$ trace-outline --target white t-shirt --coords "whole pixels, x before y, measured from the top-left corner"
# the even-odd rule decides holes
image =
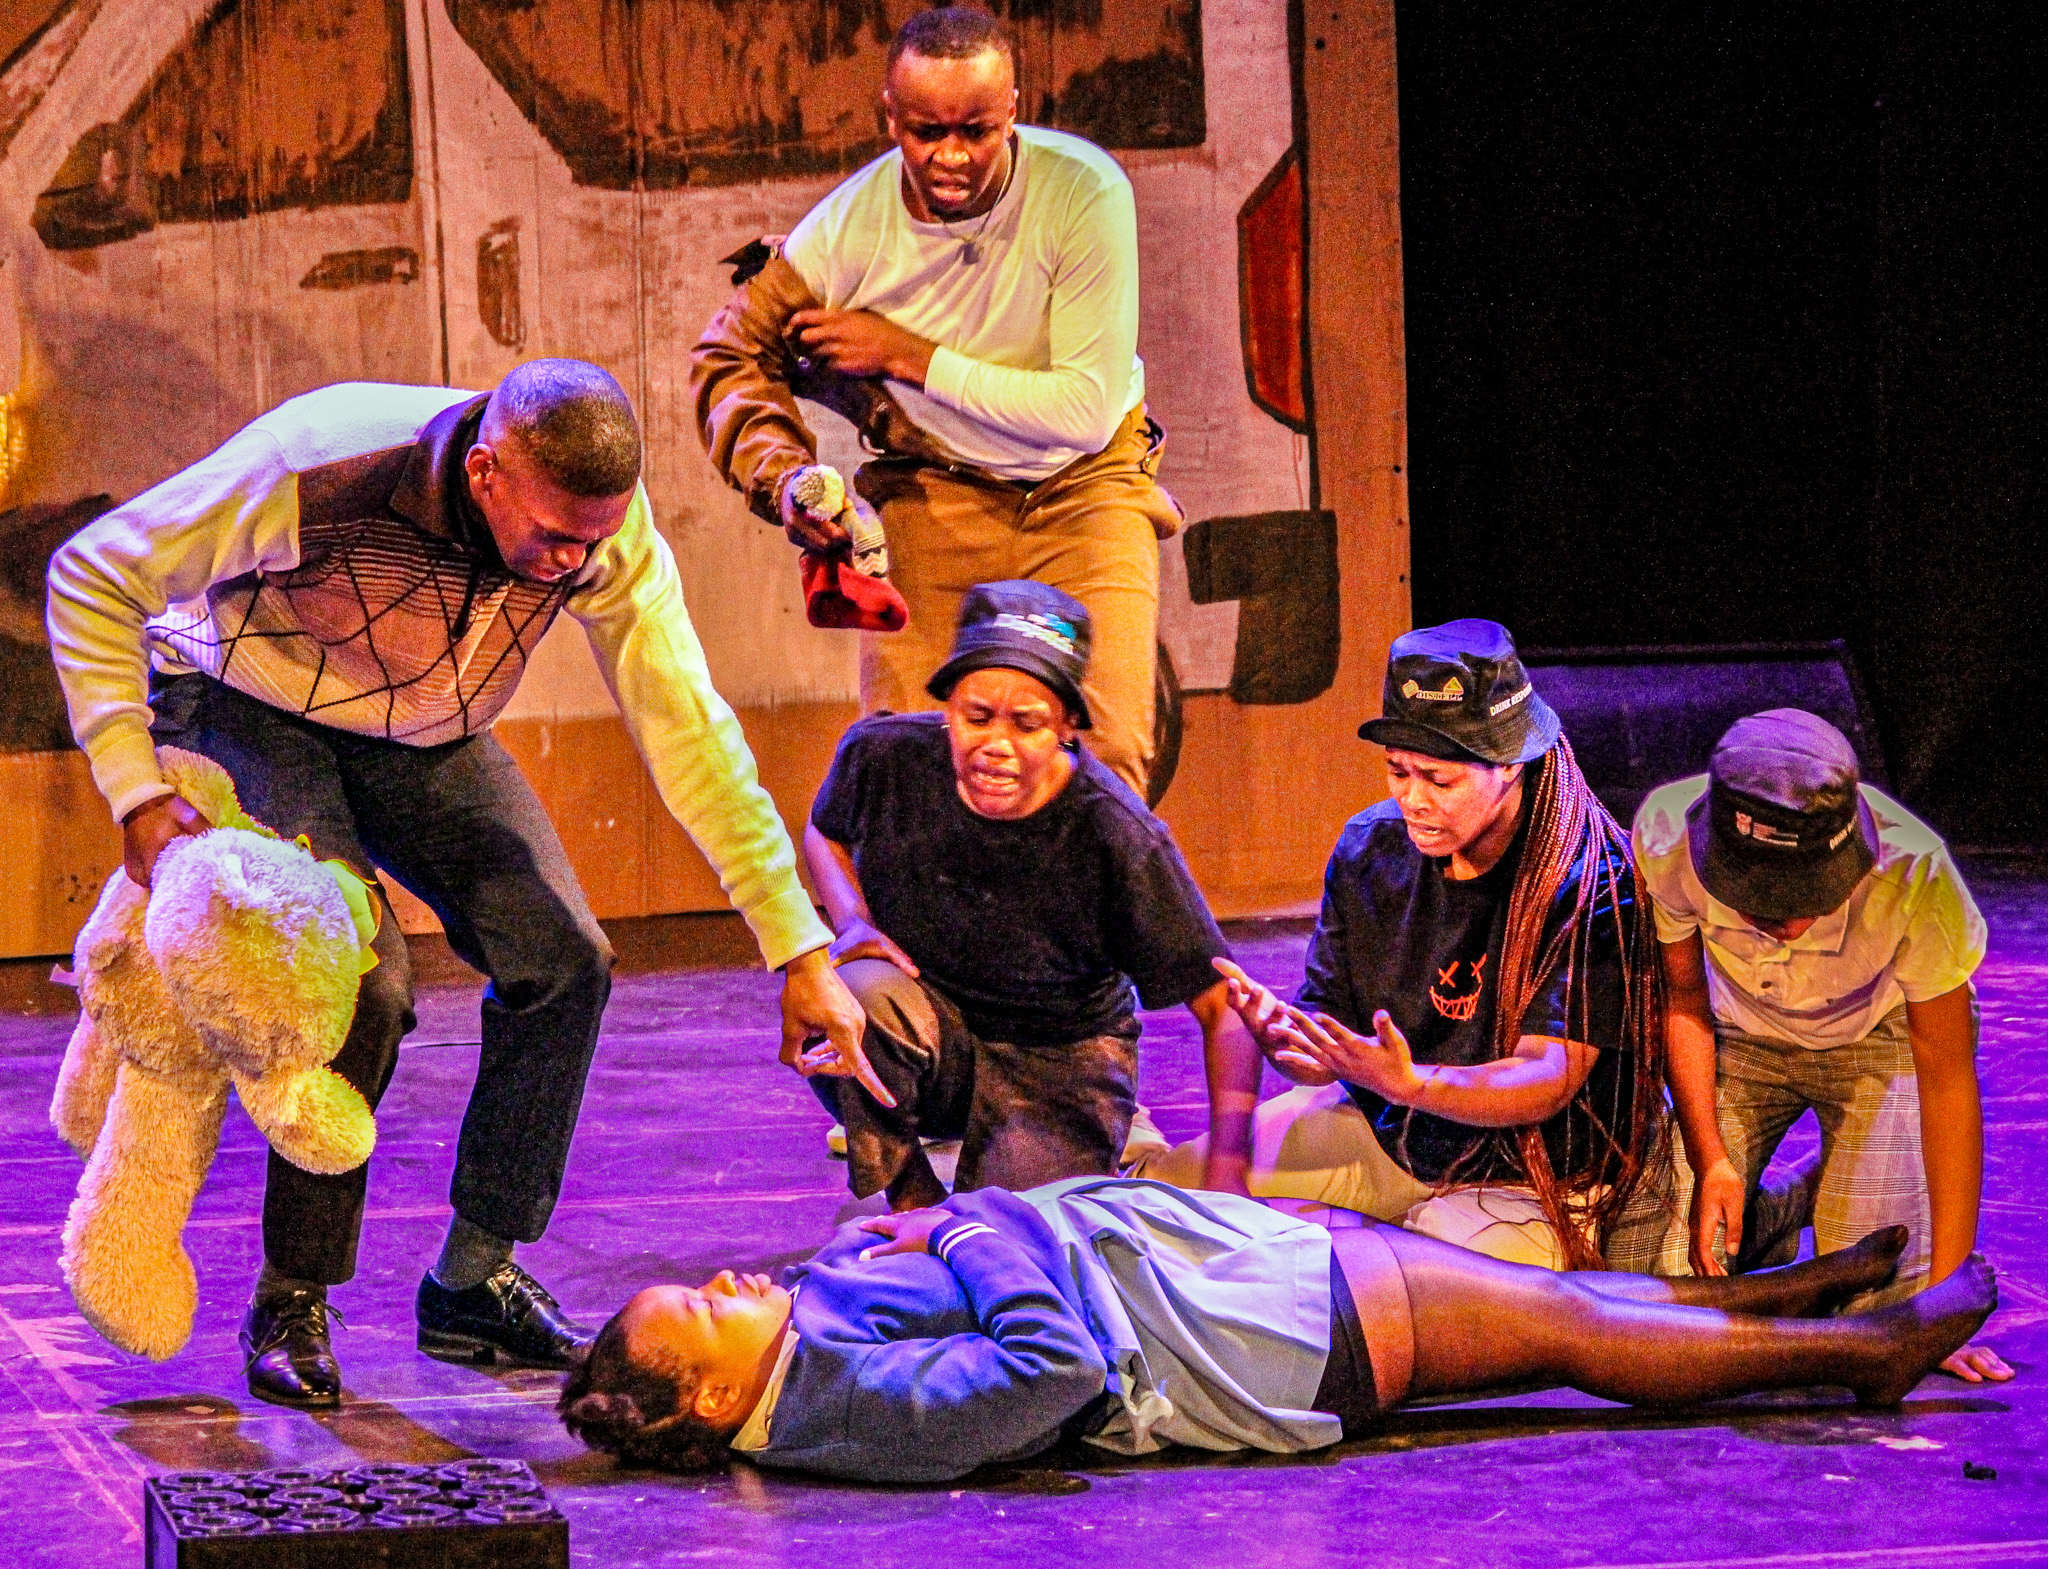
[[[784,254],[827,309],[872,311],[937,345],[923,391],[894,381],[889,388],[915,423],[958,459],[1014,481],[1034,482],[1105,446],[1123,419],[1144,397],[1143,365],[1137,356],[1138,268],[1134,200],[1129,181],[1109,153],[1071,134],[1019,125],[1017,162],[1007,190],[989,214],[948,224],[916,222],[902,200],[902,153],[894,148],[848,178],[799,221],[784,243]],[[980,260],[964,260],[971,241]]]
[[[1879,857],[1846,902],[1788,944],[1766,937],[1705,891],[1691,863],[1686,810],[1708,787],[1704,774],[1665,786],[1646,798],[1635,819],[1633,838],[1640,883],[1652,902],[1659,941],[1674,944],[1699,931],[1705,948],[1713,1018],[1742,1032],[1820,1050],[1861,1040],[1904,1001],[1924,1003],[1968,982],[1986,953],[1987,927],[1940,837],[1902,807],[1869,784],[1860,788],[1878,826]]]

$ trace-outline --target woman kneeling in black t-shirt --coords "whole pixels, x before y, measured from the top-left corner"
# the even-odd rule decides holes
[[[1386,748],[1391,798],[1347,823],[1333,854],[1297,1007],[1289,1007],[1230,966],[1232,1000],[1273,1065],[1304,1087],[1260,1106],[1249,1138],[1223,1149],[1212,1135],[1143,1163],[1142,1174],[1194,1186],[1242,1171],[1252,1193],[1350,1208],[1509,1260],[1558,1267],[1651,1267],[1664,1236],[1662,1172],[1667,1162],[1654,931],[1635,893],[1628,838],[1587,787],[1554,713],[1534,691],[1505,628],[1472,619],[1407,633],[1392,646],[1381,716],[1358,733]]]
[[[1031,581],[982,584],[967,594],[952,656],[929,683],[944,712],[873,716],[848,731],[813,809],[803,851],[836,933],[832,957],[867,1013],[866,1054],[892,1102],[845,1078],[813,1077],[820,1096],[845,1125],[852,1191],[861,1198],[883,1189],[899,1211],[945,1197],[919,1140],[962,1137],[955,1189],[1024,1188],[1061,1178],[1114,1173],[1134,1111],[1138,1026],[1132,989],[1149,1009],[1186,1003],[1202,1025],[1212,1078],[1255,1081],[1258,1056],[1213,965],[1229,951],[1167,830],[1123,783],[1074,740],[1090,723],[1082,688],[1091,630],[1086,610],[1068,594]],[[1224,1142],[1241,1137],[1253,1100],[1248,1088],[1211,1117]]]

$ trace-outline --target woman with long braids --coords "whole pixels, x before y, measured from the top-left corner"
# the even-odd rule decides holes
[[[1664,1242],[1669,1146],[1663,1096],[1660,972],[1651,918],[1636,896],[1627,834],[1592,795],[1554,712],[1534,690],[1505,627],[1466,619],[1405,634],[1391,648],[1381,717],[1361,725],[1359,735],[1384,747],[1391,798],[1351,819],[1332,854],[1302,989],[1293,1007],[1228,964],[1232,1001],[1273,1066],[1302,1086],[1255,1108],[1258,1061],[1211,1079],[1211,1096],[1243,1113],[1211,1120],[1237,1147],[1214,1149],[1208,1137],[1146,1159],[1137,1173],[1186,1186],[1225,1184],[1257,1196],[1315,1202],[1401,1225],[1493,1256],[1553,1268],[1654,1268]]]

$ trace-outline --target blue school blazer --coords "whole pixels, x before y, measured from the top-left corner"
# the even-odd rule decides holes
[[[883,1240],[849,1223],[813,1259],[792,1268],[785,1282],[798,1291],[791,1319],[800,1337],[769,1427],[769,1446],[744,1457],[759,1465],[866,1481],[939,1482],[962,1476],[983,1464],[1019,1459],[1047,1447],[1104,1393],[1109,1371],[1070,1285],[1062,1291],[1058,1247],[1050,1228],[1029,1205],[1003,1190],[983,1189],[946,1200],[953,1217],[932,1234],[929,1251],[859,1261],[858,1254]]]

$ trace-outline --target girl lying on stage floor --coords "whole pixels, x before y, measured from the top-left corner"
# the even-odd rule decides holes
[[[1176,1444],[1214,1450],[1310,1451],[1363,1431],[1402,1400],[1532,1383],[1566,1384],[1611,1400],[1668,1407],[1784,1387],[1845,1386],[1867,1405],[1894,1405],[1980,1326],[1997,1302],[1992,1268],[1976,1255],[1941,1284],[1897,1306],[1840,1319],[1822,1316],[1889,1279],[1908,1237],[1896,1226],[1805,1265],[1721,1279],[1555,1272],[1496,1260],[1394,1227],[1327,1230],[1243,1198],[1128,1179],[1083,1176],[1016,1193],[980,1189],[931,1208],[851,1222],[782,1285],[724,1270],[702,1287],[650,1286],[612,1318],[565,1387],[559,1409],[571,1432],[635,1465],[700,1470],[737,1451],[756,1464],[864,1481],[933,1482],[1030,1455],[1067,1436],[1132,1456]]]

